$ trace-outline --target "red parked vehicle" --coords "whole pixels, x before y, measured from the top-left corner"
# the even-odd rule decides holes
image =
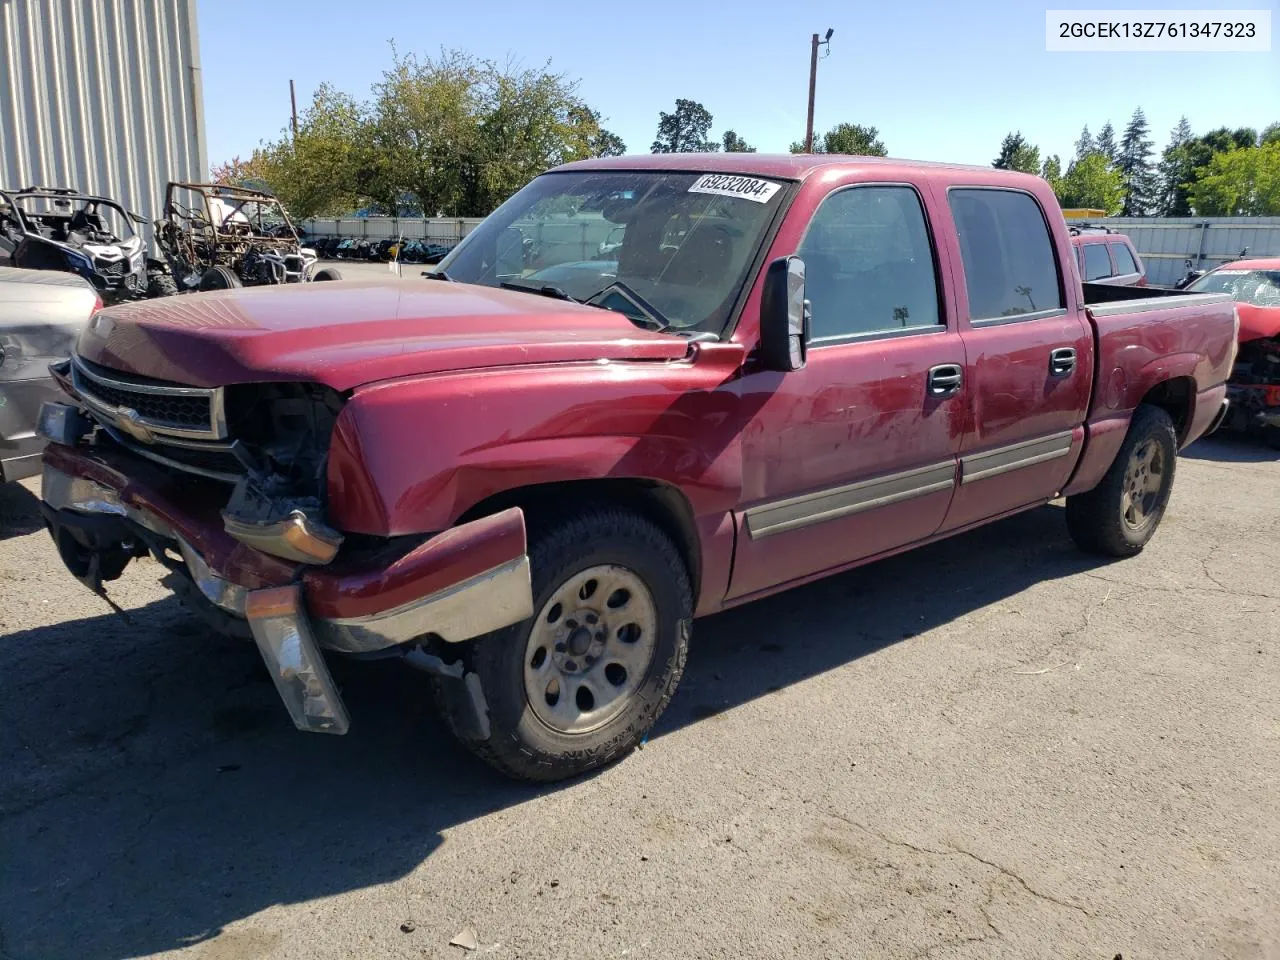
[[[1239,317],[1239,353],[1228,388],[1233,410],[1223,426],[1247,432],[1260,433],[1274,449],[1280,449],[1280,257],[1239,260],[1227,263],[1203,275],[1186,288],[1188,292],[1226,293],[1236,302]]]
[[[1078,266],[1082,279],[1087,282],[1126,286],[1147,286],[1145,266],[1135,247],[1127,236],[1105,227],[1098,228],[1083,225],[1070,227],[1071,241],[1076,253]]]
[[[69,570],[96,591],[146,553],[170,567],[222,630],[254,636],[298,728],[343,733],[350,722],[325,666],[324,653],[402,657],[427,671],[448,724],[477,753],[509,776],[557,780],[622,757],[640,741],[677,689],[694,619],[1066,496],[1068,529],[1083,548],[1116,557],[1138,553],[1153,535],[1169,500],[1177,452],[1220,421],[1237,338],[1230,297],[1081,284],[1066,224],[1045,181],[1009,171],[850,157],[729,154],[628,157],[573,163],[536,178],[467,237],[428,278],[225,291],[108,309],[98,313],[59,375],[72,400],[43,410],[45,516]],[[591,228],[618,244],[602,255]]]

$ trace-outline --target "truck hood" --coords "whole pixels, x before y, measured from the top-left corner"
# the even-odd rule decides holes
[[[1280,306],[1264,306],[1245,303],[1236,303],[1240,324],[1238,340],[1243,343],[1251,340],[1280,337]]]
[[[622,314],[522,292],[434,280],[389,278],[375,281],[328,281],[183,295],[111,307],[98,313],[78,340],[77,352],[86,359],[120,371],[195,386],[216,387],[235,383],[286,380],[317,381],[340,391],[380,380],[490,366],[600,360],[670,360],[686,356],[689,342],[683,337],[639,329]]]

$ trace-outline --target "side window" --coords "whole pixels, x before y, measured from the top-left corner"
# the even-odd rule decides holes
[[[1123,243],[1111,243],[1110,247],[1112,255],[1115,261],[1117,274],[1123,275],[1139,273],[1139,269],[1128,247]]]
[[[807,230],[798,252],[806,267],[806,297],[812,306],[812,329],[814,341],[909,328],[929,328],[941,325],[932,245],[920,200],[914,189],[903,186],[858,186],[836,191],[822,202]]]
[[[1090,281],[1108,277],[1112,273],[1110,260],[1104,243],[1090,243],[1084,245],[1085,261],[1085,267],[1084,280]]]
[[[949,191],[949,200],[959,237],[971,318],[975,320],[993,319],[1060,309],[1064,306],[1058,271],[1047,224],[1039,205],[1030,195],[1009,190],[960,188]]]

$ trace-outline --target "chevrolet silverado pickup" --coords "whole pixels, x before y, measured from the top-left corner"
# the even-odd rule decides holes
[[[1139,552],[1155,533],[1169,499],[1178,451],[1220,422],[1237,342],[1237,315],[1228,295],[1155,295],[1143,288],[1084,284],[1054,194],[1043,179],[1008,171],[858,157],[727,154],[609,158],[569,164],[539,176],[500,207],[424,278],[227,290],[97,311],[68,362],[53,369],[68,397],[42,409],[44,517],[69,572],[98,593],[136,557],[166,567],[215,629],[254,640],[298,728],[342,734],[351,722],[325,657],[399,657],[422,669],[449,728],[480,756],[514,778],[557,780],[617,759],[639,743],[676,691],[695,619],[1064,497],[1069,532],[1084,549],[1120,558]]]

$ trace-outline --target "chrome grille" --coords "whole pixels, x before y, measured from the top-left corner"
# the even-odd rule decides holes
[[[88,405],[115,425],[136,438],[139,427],[157,435],[202,440],[220,440],[226,437],[222,390],[182,386],[135,377],[109,370],[73,355],[71,375],[74,387]]]

